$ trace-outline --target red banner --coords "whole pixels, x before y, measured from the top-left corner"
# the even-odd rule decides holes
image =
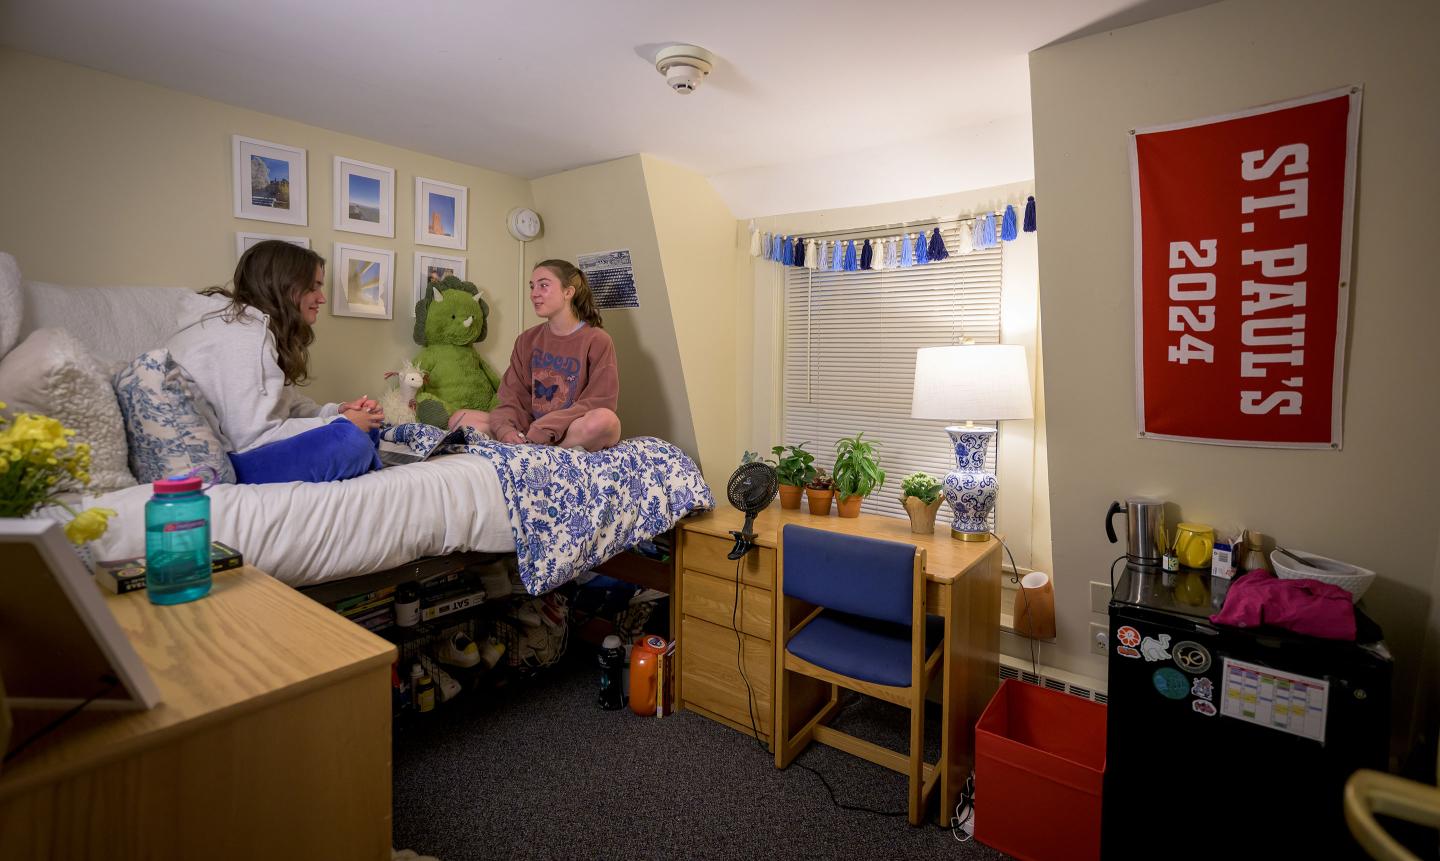
[[[1131,144],[1135,247],[1137,402],[1141,436],[1219,444],[1303,448],[1340,448],[1344,346],[1348,304],[1354,180],[1360,104],[1360,89],[1349,88],[1230,115],[1134,131]]]

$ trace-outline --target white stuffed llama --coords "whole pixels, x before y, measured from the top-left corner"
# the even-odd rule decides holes
[[[405,362],[399,371],[386,371],[383,378],[399,377],[397,388],[388,390],[380,397],[380,404],[384,412],[385,419],[388,423],[396,425],[415,422],[416,393],[425,384],[427,375],[411,362]]]

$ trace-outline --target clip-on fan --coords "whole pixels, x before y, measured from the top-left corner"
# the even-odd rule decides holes
[[[774,468],[766,463],[756,461],[743,464],[732,474],[727,486],[728,499],[732,506],[745,512],[746,517],[742,530],[729,532],[737,540],[727,557],[732,560],[738,560],[755,547],[753,528],[754,516],[764,510],[775,497],[778,491],[778,477]]]

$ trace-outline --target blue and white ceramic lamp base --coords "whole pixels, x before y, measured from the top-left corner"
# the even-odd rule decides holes
[[[955,452],[957,467],[944,477],[943,492],[954,513],[951,529],[952,537],[968,541],[987,541],[990,533],[989,520],[997,496],[998,483],[994,474],[985,469],[986,456],[990,441],[997,433],[995,428],[972,426],[951,426],[946,428]]]

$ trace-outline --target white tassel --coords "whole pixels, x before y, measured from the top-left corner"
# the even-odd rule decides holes
[[[813,239],[806,239],[806,245],[805,268],[809,270],[818,270],[819,264],[817,249],[817,240]]]
[[[885,240],[881,238],[872,241],[872,253],[871,268],[875,271],[880,271],[886,269],[885,256]]]
[[[750,247],[749,252],[752,257],[760,257],[762,252],[761,245],[761,233],[752,226],[750,233]]]
[[[975,249],[973,239],[972,228],[962,227],[959,231],[959,245],[957,253],[960,255],[968,255],[974,252]]]

